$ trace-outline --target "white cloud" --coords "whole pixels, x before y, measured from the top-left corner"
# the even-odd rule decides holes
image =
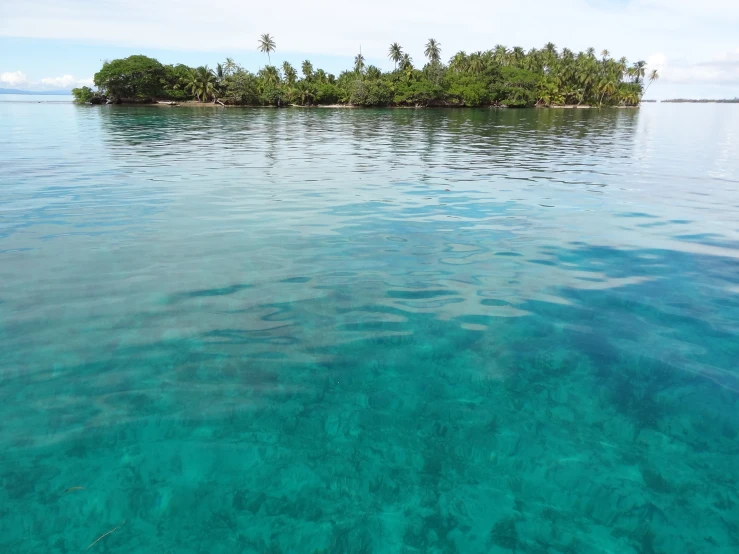
[[[691,61],[684,58],[677,58],[669,57],[663,53],[654,53],[646,59],[649,69],[656,69],[660,77],[658,82],[648,88],[646,98],[657,99],[680,98],[730,98],[739,97],[739,48],[707,58],[702,61]]]
[[[82,86],[92,86],[93,80],[91,77],[86,79],[79,79],[67,74],[60,77],[50,77],[42,78],[40,82],[41,86],[51,89],[69,89]]]
[[[43,78],[39,81],[30,80],[24,72],[20,71],[0,73],[0,88],[11,88],[42,91],[45,90],[68,90],[76,87],[93,85],[93,77],[80,79],[68,74],[58,77],[47,77]]]
[[[0,36],[66,40],[90,44],[90,52],[100,47],[123,47],[131,53],[143,53],[155,49],[226,53],[238,58],[246,51],[256,56],[257,36],[269,31],[277,40],[277,59],[331,55],[349,59],[361,48],[367,60],[388,70],[387,50],[390,43],[398,40],[418,64],[423,60],[423,45],[430,36],[440,40],[444,59],[460,50],[471,51],[491,48],[497,43],[537,48],[550,41],[577,51],[592,46],[598,51],[606,47],[617,58],[624,56],[633,62],[650,56],[650,68],[661,70],[662,80],[652,88],[666,88],[667,84],[714,82],[726,84],[736,82],[739,17],[739,0],[587,0],[528,0],[524,15],[519,4],[500,0],[467,0],[452,7],[441,0],[399,3],[395,0],[375,0],[370,6],[357,2],[339,5],[333,0],[313,0],[308,9],[300,0],[283,0],[276,11],[274,3],[219,0],[216,9],[204,9],[201,0],[104,0],[98,9],[91,10],[89,0],[28,0],[4,3],[0,23]],[[92,72],[87,67],[75,71]]]
[[[736,84],[739,88],[739,49],[732,51],[726,52],[707,60],[696,62],[690,62],[683,59],[671,59],[662,53],[657,53],[648,57],[647,62],[650,69],[657,69],[660,75],[660,79],[666,82],[679,83],[731,84]]]
[[[17,88],[28,84],[28,80],[26,74],[20,71],[13,72],[8,72],[0,73],[0,84],[5,88]]]
[[[486,49],[498,42],[511,46],[538,47],[549,41],[574,49],[607,48],[619,57],[624,54],[631,60],[667,48],[670,56],[680,56],[691,51],[699,56],[718,51],[717,44],[734,35],[739,19],[739,3],[726,0],[705,0],[697,5],[694,0],[562,0],[529,0],[524,20],[518,3],[489,0],[468,0],[453,8],[440,0],[428,0],[423,5],[413,2],[400,3],[395,0],[375,0],[369,7],[361,3],[338,4],[333,0],[313,0],[308,8],[299,0],[283,0],[277,13],[273,3],[220,0],[216,9],[204,9],[201,0],[179,0],[174,7],[171,0],[104,0],[101,9],[90,10],[88,0],[27,0],[6,4],[0,24],[0,35],[21,37],[66,39],[132,47],[214,51],[255,50],[258,35],[268,31],[276,37],[278,50],[319,54],[347,55],[356,53],[361,45],[366,57],[386,59],[389,42],[400,41],[415,59],[422,59],[423,44],[431,35],[441,41],[446,56],[456,51]]]

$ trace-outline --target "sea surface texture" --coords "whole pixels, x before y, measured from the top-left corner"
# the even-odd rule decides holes
[[[246,553],[737,554],[739,547],[739,105],[648,105],[636,110],[311,110],[96,107],[26,101],[0,102],[0,549],[3,553],[214,554]]]

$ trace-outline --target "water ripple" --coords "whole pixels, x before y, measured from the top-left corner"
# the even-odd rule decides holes
[[[733,106],[646,106],[638,110],[201,110],[0,103],[0,382],[4,393],[0,429],[0,546],[7,552],[60,552],[84,548],[103,529],[128,522],[103,543],[109,552],[505,552],[672,552],[731,552],[739,548],[735,521],[739,520],[739,374],[735,368],[739,350],[739,161],[734,154],[739,118]],[[706,109],[722,115],[705,124]]]

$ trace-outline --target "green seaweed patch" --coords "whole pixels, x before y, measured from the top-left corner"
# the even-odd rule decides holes
[[[642,466],[641,469],[642,478],[647,488],[659,494],[666,494],[672,492],[673,488],[671,484],[658,472],[646,466]]]
[[[519,544],[519,538],[514,517],[509,517],[500,520],[494,524],[490,532],[489,543],[494,544],[502,548],[515,552]]]

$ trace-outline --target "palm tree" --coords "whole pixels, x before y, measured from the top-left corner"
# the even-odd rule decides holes
[[[540,53],[537,49],[533,48],[528,51],[521,65],[525,69],[531,71],[539,72],[543,68],[544,64],[542,53]]]
[[[311,87],[305,80],[298,82],[297,89],[297,97],[300,104],[303,105],[310,104],[315,96]]]
[[[222,64],[218,63],[216,68],[215,75],[216,79],[215,86],[219,96],[220,96],[224,89],[224,82],[225,76],[224,69]]]
[[[582,87],[580,97],[580,103],[584,102],[587,97],[588,87],[592,85],[595,78],[595,74],[592,68],[587,63],[578,64],[577,73],[577,79]]]
[[[622,103],[633,106],[638,105],[641,99],[641,95],[638,87],[631,84],[622,83],[618,91],[618,100]]]
[[[469,64],[468,57],[464,51],[460,51],[452,57],[449,63],[449,68],[456,72],[462,72],[467,70]]]
[[[192,69],[188,75],[184,77],[182,81],[184,90],[189,91],[195,96],[198,101],[200,101],[200,89],[199,84],[198,74],[196,69]]]
[[[259,45],[258,49],[263,53],[267,53],[269,62],[271,65],[271,60],[270,53],[276,50],[276,44],[273,38],[268,34],[262,34],[259,41]]]
[[[190,91],[200,101],[205,102],[209,97],[214,96],[215,90],[215,82],[216,78],[214,72],[206,66],[201,66],[192,70],[186,80],[185,89]]]
[[[238,67],[238,66],[231,57],[227,57],[225,63],[223,67],[224,74],[227,76],[233,74],[231,73],[235,72]]]
[[[412,58],[410,57],[408,53],[404,53],[400,61],[400,69],[406,71],[410,68],[411,70],[413,67],[412,62]]]
[[[283,73],[286,81],[289,86],[293,86],[295,84],[297,77],[297,72],[293,66],[289,62],[285,61],[282,67]]]
[[[395,68],[397,71],[397,66],[403,56],[402,47],[396,42],[390,45],[388,57],[395,63]]]
[[[549,41],[540,52],[541,57],[542,61],[542,68],[545,73],[550,74],[554,69],[557,64],[558,59],[558,55],[555,44]]]
[[[645,75],[646,69],[646,62],[642,61],[639,61],[633,64],[633,75],[637,84],[641,83],[641,82]]]
[[[400,61],[399,67],[402,72],[404,72],[407,81],[409,82],[413,74],[414,68],[413,69],[412,59],[408,53],[404,53]]]
[[[600,102],[599,100],[599,105],[602,105],[605,95],[611,96],[617,91],[616,86],[614,82],[608,79],[603,78],[599,84],[599,89],[601,93]]]
[[[621,74],[622,79],[625,74],[626,74],[627,68],[627,57],[623,57],[618,60],[617,65],[618,63],[618,69]]]
[[[259,84],[262,94],[267,93],[268,97],[267,103],[272,103],[276,101],[277,106],[281,106],[282,104],[283,87],[281,85],[281,78],[279,70],[274,66],[269,65],[266,66],[258,72],[257,76],[260,82]],[[291,91],[287,89],[288,97],[290,96]]]
[[[606,49],[604,49],[603,51],[602,49],[601,55],[604,61],[610,56],[610,52]]]
[[[518,67],[522,59],[523,60],[525,56],[525,52],[522,47],[514,47],[511,53],[511,57],[514,63]]]
[[[477,74],[482,73],[485,68],[485,65],[482,52],[478,51],[470,55],[468,67],[470,71]]]
[[[379,79],[382,75],[382,71],[377,67],[373,65],[371,65],[367,67],[366,72],[366,77],[373,80],[375,79]]]
[[[430,63],[434,64],[439,63],[440,59],[441,52],[440,43],[434,39],[430,38],[425,46],[424,55],[429,59]]]
[[[495,46],[493,56],[496,62],[502,65],[506,63],[508,54],[508,49],[504,46],[499,44]]]
[[[363,70],[365,66],[365,59],[361,52],[356,56],[355,55],[354,68],[356,73],[362,73]]]
[[[275,86],[279,85],[280,79],[280,74],[278,69],[274,66],[268,65],[259,71],[258,75],[268,84]]]
[[[650,72],[650,73],[648,78],[649,82],[643,94],[646,94],[647,91],[653,82],[659,79],[659,75],[657,70],[655,69]]]
[[[301,70],[303,75],[306,80],[310,80],[313,75],[313,67],[310,61],[308,60],[304,60],[301,65]]]

